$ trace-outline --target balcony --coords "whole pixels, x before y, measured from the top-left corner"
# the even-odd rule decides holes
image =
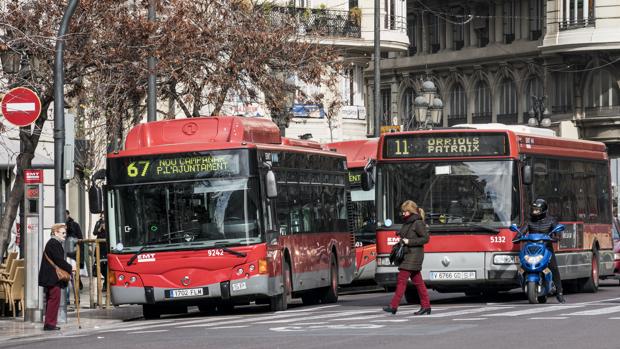
[[[518,123],[518,114],[516,113],[508,113],[504,114],[498,114],[497,117],[497,122],[500,123],[508,125],[514,125]]]
[[[472,123],[476,124],[491,123],[492,121],[492,113],[490,112],[483,112],[479,113],[472,113]]]
[[[570,105],[556,105],[551,107],[551,110],[553,114],[561,114],[572,113],[573,109],[574,108]]]
[[[589,107],[585,107],[585,118],[608,117],[613,117],[620,116],[620,106],[616,105],[617,106],[611,106]]]
[[[454,50],[461,50],[464,46],[464,40],[456,40],[453,42]]]
[[[467,115],[465,114],[455,114],[453,115],[448,115],[448,126],[450,127],[459,124],[466,124],[467,122]]]
[[[285,16],[295,19],[298,24],[298,33],[306,35],[340,37],[357,38],[361,38],[361,28],[360,19],[354,17],[347,11],[286,7],[277,7],[272,10],[271,15],[273,20],[286,20]]]

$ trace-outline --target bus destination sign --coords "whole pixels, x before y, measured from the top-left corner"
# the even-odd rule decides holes
[[[125,184],[143,182],[155,182],[165,180],[177,180],[207,178],[231,176],[240,174],[240,167],[239,154],[186,153],[182,154],[168,154],[150,157],[139,157],[117,158],[109,159],[110,176],[112,184]]]
[[[461,133],[412,134],[389,136],[385,137],[384,150],[384,158],[435,157],[487,156],[504,156],[509,154],[507,135],[502,133]]]
[[[355,170],[349,169],[348,176],[349,183],[351,187],[361,187],[361,186],[362,178],[361,180],[363,170]]]

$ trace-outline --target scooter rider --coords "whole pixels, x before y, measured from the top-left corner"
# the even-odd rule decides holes
[[[531,205],[530,220],[522,230],[522,234],[525,234],[529,232],[550,233],[558,223],[556,219],[552,216],[547,214],[548,205],[544,199],[538,198]],[[556,297],[559,303],[565,303],[565,299],[563,295],[563,291],[561,279],[552,243],[547,243],[547,248],[551,251],[552,255],[548,266],[552,273],[553,279],[556,289]]]

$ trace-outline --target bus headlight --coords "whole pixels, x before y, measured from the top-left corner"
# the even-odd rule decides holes
[[[525,255],[524,259],[529,263],[532,264],[538,264],[543,258],[543,256],[541,255],[535,255],[533,256],[529,255]]]
[[[517,263],[517,259],[515,255],[494,255],[493,260],[493,264],[502,265],[512,264],[516,264]]]

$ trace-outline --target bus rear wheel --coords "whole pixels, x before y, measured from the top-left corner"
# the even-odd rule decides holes
[[[329,282],[329,286],[323,291],[322,300],[321,298],[322,303],[336,303],[338,300],[338,268],[336,256],[332,253],[331,257],[329,275],[330,279]]]
[[[289,263],[287,259],[284,259],[282,266],[282,282],[283,286],[282,293],[278,295],[274,296],[270,298],[270,311],[283,311],[287,309],[289,300],[291,299],[292,289],[292,284],[291,273]]]
[[[580,286],[582,292],[586,292],[595,293],[598,291],[600,279],[599,281],[599,256],[596,247],[593,251],[591,263],[591,270],[590,277],[582,280]]]

